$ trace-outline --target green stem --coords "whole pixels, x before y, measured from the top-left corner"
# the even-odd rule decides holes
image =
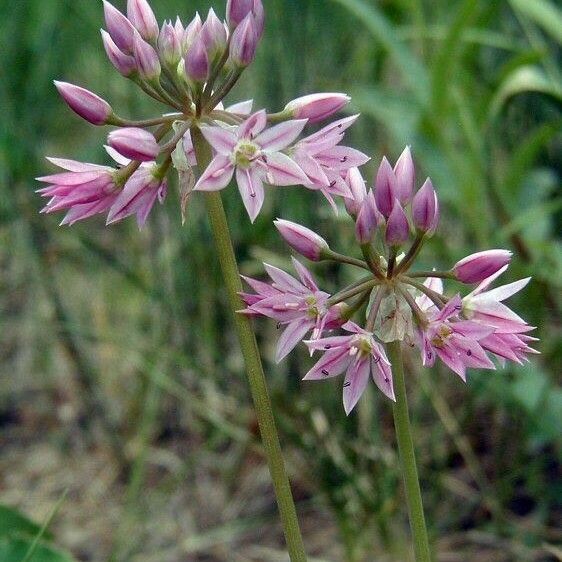
[[[417,271],[415,272],[408,272],[408,277],[413,278],[428,277],[437,278],[450,279],[455,280],[456,278],[453,272],[449,271]]]
[[[218,192],[210,192],[205,195],[209,219],[233,317],[236,331],[245,363],[251,392],[265,452],[273,484],[291,562],[306,562],[306,556],[290,486],[286,471],[265,378],[257,344],[250,320],[247,316],[236,312],[246,307],[239,294],[243,289],[221,197]],[[203,170],[211,159],[211,150],[198,128],[193,127],[191,133],[199,167]]]
[[[401,349],[399,340],[386,345],[392,366],[396,401],[393,407],[394,421],[407,500],[410,524],[414,545],[415,558],[416,562],[431,562],[430,552],[417,470],[409,417]]]
[[[341,263],[352,265],[359,267],[363,269],[370,270],[370,269],[366,262],[362,260],[349,256],[338,253],[329,249],[324,251],[321,258],[322,260],[326,260],[335,261]]]

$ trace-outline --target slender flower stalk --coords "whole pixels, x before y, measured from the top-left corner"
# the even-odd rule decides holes
[[[237,334],[246,366],[247,375],[270,472],[277,500],[288,550],[292,562],[306,562],[306,556],[294,503],[282,453],[257,343],[248,316],[235,313],[245,307],[240,294],[243,290],[220,193],[210,191],[206,196],[207,209],[214,238],[218,257],[220,263]],[[193,143],[199,165],[203,166],[211,160],[211,148],[199,130],[195,127],[192,131]]]
[[[396,341],[386,345],[392,368],[396,400],[393,406],[393,413],[403,478],[413,539],[416,562],[431,562],[429,543],[426,526],[418,475],[409,415],[401,347],[400,342]]]

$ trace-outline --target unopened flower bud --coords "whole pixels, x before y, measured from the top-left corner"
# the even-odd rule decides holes
[[[248,14],[252,11],[254,3],[253,0],[228,0],[227,3],[226,13],[227,15],[227,21],[229,25],[232,29],[238,26]]]
[[[361,245],[368,244],[372,239],[379,225],[383,223],[384,219],[377,207],[374,194],[371,189],[363,200],[357,215],[355,230],[356,238]]]
[[[149,44],[143,40],[138,32],[135,32],[134,39],[134,55],[140,77],[149,81],[159,77],[161,72],[161,67],[158,55],[154,48]]]
[[[389,217],[393,209],[396,196],[396,178],[393,170],[386,157],[383,157],[376,176],[375,185],[375,197],[378,209],[387,218]]]
[[[437,215],[437,196],[431,181],[428,177],[423,185],[414,196],[412,204],[412,214],[413,222],[417,230],[423,232],[427,232],[435,228],[435,219]]]
[[[129,19],[142,38],[149,42],[155,42],[159,33],[159,27],[154,13],[147,0],[128,0],[127,5],[127,15]]]
[[[161,150],[154,136],[150,132],[143,129],[131,127],[127,127],[112,131],[108,136],[108,144],[122,155],[133,160],[142,161],[150,161],[155,160]]]
[[[322,259],[324,253],[329,251],[328,243],[320,236],[311,230],[301,225],[285,220],[279,219],[273,222],[288,245],[300,254],[312,261],[318,261]]]
[[[169,22],[165,22],[162,27],[158,40],[158,48],[160,59],[167,65],[171,67],[176,66],[180,59],[182,54],[181,38],[183,37],[183,26],[181,29],[181,34],[179,34],[174,26]]]
[[[198,12],[192,20],[188,25],[184,32],[182,42],[183,51],[186,53],[199,35],[202,28],[202,21]]]
[[[104,100],[90,91],[83,88],[66,82],[54,81],[55,86],[69,107],[85,120],[95,125],[102,125],[108,123],[113,113],[111,106]]]
[[[210,70],[209,60],[201,34],[200,34],[193,44],[191,46],[185,58],[185,70],[188,78],[195,82],[204,82],[208,79]]]
[[[104,0],[104,15],[107,28],[110,36],[117,47],[126,54],[131,54],[133,51],[134,28],[132,23],[118,10],[106,0]]]
[[[258,42],[258,37],[256,33],[254,18],[250,12],[236,28],[232,35],[230,46],[230,60],[235,66],[242,67],[246,67],[254,60]]]
[[[352,198],[344,197],[344,202],[347,212],[352,216],[357,216],[361,208],[363,202],[367,194],[365,182],[358,168],[354,167],[348,170],[345,178],[345,182],[349,188]]]
[[[385,236],[386,243],[390,246],[399,246],[403,244],[409,239],[410,229],[407,217],[398,199],[395,199],[394,205],[390,216],[388,217]]]
[[[499,271],[503,267],[509,263],[512,255],[511,251],[500,249],[495,249],[476,253],[468,256],[456,263],[452,269],[457,279],[464,283],[476,283],[480,282]]]
[[[102,29],[101,31],[103,46],[110,61],[120,74],[126,77],[130,76],[136,71],[137,67],[135,59],[121,51],[115,43],[109,33]]]
[[[396,180],[396,196],[402,205],[406,205],[411,200],[413,193],[415,182],[415,169],[409,145],[407,146],[402,153],[396,163],[394,169]]]
[[[303,119],[308,119],[311,124],[326,119],[340,110],[349,102],[351,98],[345,94],[339,93],[327,93],[325,94],[313,94],[301,97],[291,101],[285,106],[284,113],[289,113],[292,118]]]
[[[262,0],[254,0],[253,5],[253,9],[254,21],[255,29],[258,40],[262,37],[264,29],[265,21],[265,14],[263,6]]]
[[[174,29],[178,38],[180,39],[180,42],[183,38],[183,35],[185,31],[185,29],[181,20],[179,16],[177,16],[176,19],[174,26]]]
[[[201,36],[206,49],[211,59],[221,55],[226,46],[228,37],[226,29],[223,23],[216,15],[212,7],[209,11],[207,18],[201,29]]]

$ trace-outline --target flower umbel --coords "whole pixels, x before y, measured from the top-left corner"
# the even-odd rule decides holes
[[[526,333],[534,329],[502,302],[526,286],[529,278],[489,290],[489,285],[508,268],[511,252],[504,250],[491,250],[473,254],[459,261],[448,271],[417,272],[411,269],[423,245],[434,233],[439,219],[439,206],[436,193],[430,178],[414,193],[415,170],[410,150],[407,146],[394,167],[384,157],[378,170],[373,189],[368,191],[358,168],[354,166],[341,176],[349,189],[345,201],[346,209],[355,222],[355,232],[364,260],[335,253],[322,237],[306,227],[280,219],[275,223],[286,242],[296,251],[314,261],[330,260],[356,266],[371,273],[332,296],[320,292],[323,311],[340,305],[340,319],[349,319],[365,310],[365,327],[350,320],[341,327],[348,334],[322,337],[318,328],[309,339],[301,338],[311,351],[322,351],[323,355],[307,374],[305,380],[321,380],[346,372],[344,387],[344,406],[347,414],[353,409],[366,386],[370,373],[377,385],[387,397],[394,399],[391,368],[382,344],[398,341],[419,347],[424,367],[432,367],[438,359],[465,381],[468,368],[493,369],[507,361],[521,363],[528,354],[537,353],[529,344],[537,340]],[[443,292],[443,278],[470,283],[481,282],[476,288],[463,298],[458,294],[448,297]],[[256,303],[257,296],[252,295],[245,300],[249,305],[247,312],[269,316],[273,314]],[[334,129],[319,133],[313,140],[328,137],[332,144]],[[297,346],[298,334],[293,330],[290,348]],[[375,243],[386,248],[382,256],[375,252]],[[294,158],[304,169],[308,169],[298,157]],[[299,142],[301,146],[310,142],[310,138]]]

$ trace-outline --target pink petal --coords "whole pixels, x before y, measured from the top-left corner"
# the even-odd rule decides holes
[[[111,170],[111,168],[95,164],[79,162],[74,160],[49,157],[45,158],[53,164],[63,169],[73,172],[87,172],[103,170]]]
[[[293,120],[284,122],[267,129],[261,133],[255,138],[255,142],[262,147],[262,149],[270,151],[277,151],[285,148],[293,142],[300,134],[304,128],[307,122],[306,118],[301,120]]]
[[[288,353],[293,350],[300,341],[305,337],[306,333],[310,331],[313,326],[313,322],[305,320],[299,320],[289,323],[287,327],[282,334],[277,344],[276,355],[275,359],[278,364]]]
[[[318,291],[318,286],[317,286],[313,277],[309,270],[293,257],[292,258],[293,266],[294,266],[303,284],[309,289],[314,292]]]
[[[321,380],[339,375],[347,368],[351,360],[347,348],[346,348],[327,351],[311,369],[307,373],[302,380]]]
[[[225,109],[226,112],[236,113],[240,115],[248,115],[251,113],[253,105],[253,100],[247,100],[245,101],[239,102],[230,106]]]
[[[237,142],[235,134],[219,126],[201,126],[200,130],[207,141],[220,155],[227,156],[231,154]]]
[[[264,263],[264,266],[268,274],[274,283],[274,287],[286,292],[292,292],[297,294],[304,295],[308,292],[306,287],[293,277],[284,271],[274,266]]]
[[[343,402],[345,411],[347,415],[351,412],[366,388],[369,379],[370,365],[370,361],[366,359],[360,359],[353,362],[348,368],[344,382],[343,389]]]
[[[264,190],[262,181],[256,168],[245,169],[236,168],[236,180],[243,202],[253,224],[262,207],[264,200]]]
[[[280,152],[268,153],[266,158],[267,174],[266,178],[268,183],[279,186],[284,186],[304,184],[308,183],[308,178],[299,166],[288,156]]]
[[[349,147],[341,146],[336,146],[316,156],[317,161],[322,165],[337,170],[346,170],[353,167],[358,167],[363,165],[369,161],[369,157],[358,150]]]
[[[450,339],[452,345],[459,355],[459,360],[469,367],[474,368],[490,369],[494,370],[495,367],[480,345],[474,339],[453,334]]]
[[[390,363],[378,354],[371,358],[371,374],[374,381],[378,388],[389,398],[395,402],[395,396],[393,386],[392,373]]]
[[[203,173],[194,187],[194,191],[217,191],[226,187],[231,180],[234,174],[234,167],[229,158],[222,155],[217,155],[211,162],[207,168]]]
[[[245,121],[241,124],[237,131],[237,137],[240,139],[245,138],[249,138],[253,139],[264,129],[267,123],[267,115],[265,109],[257,112],[252,115]]]
[[[521,290],[528,284],[532,277],[527,277],[529,278],[522,279],[512,283],[501,286],[481,294],[481,295],[475,299],[482,299],[491,300],[502,301],[510,297],[515,294]]]

